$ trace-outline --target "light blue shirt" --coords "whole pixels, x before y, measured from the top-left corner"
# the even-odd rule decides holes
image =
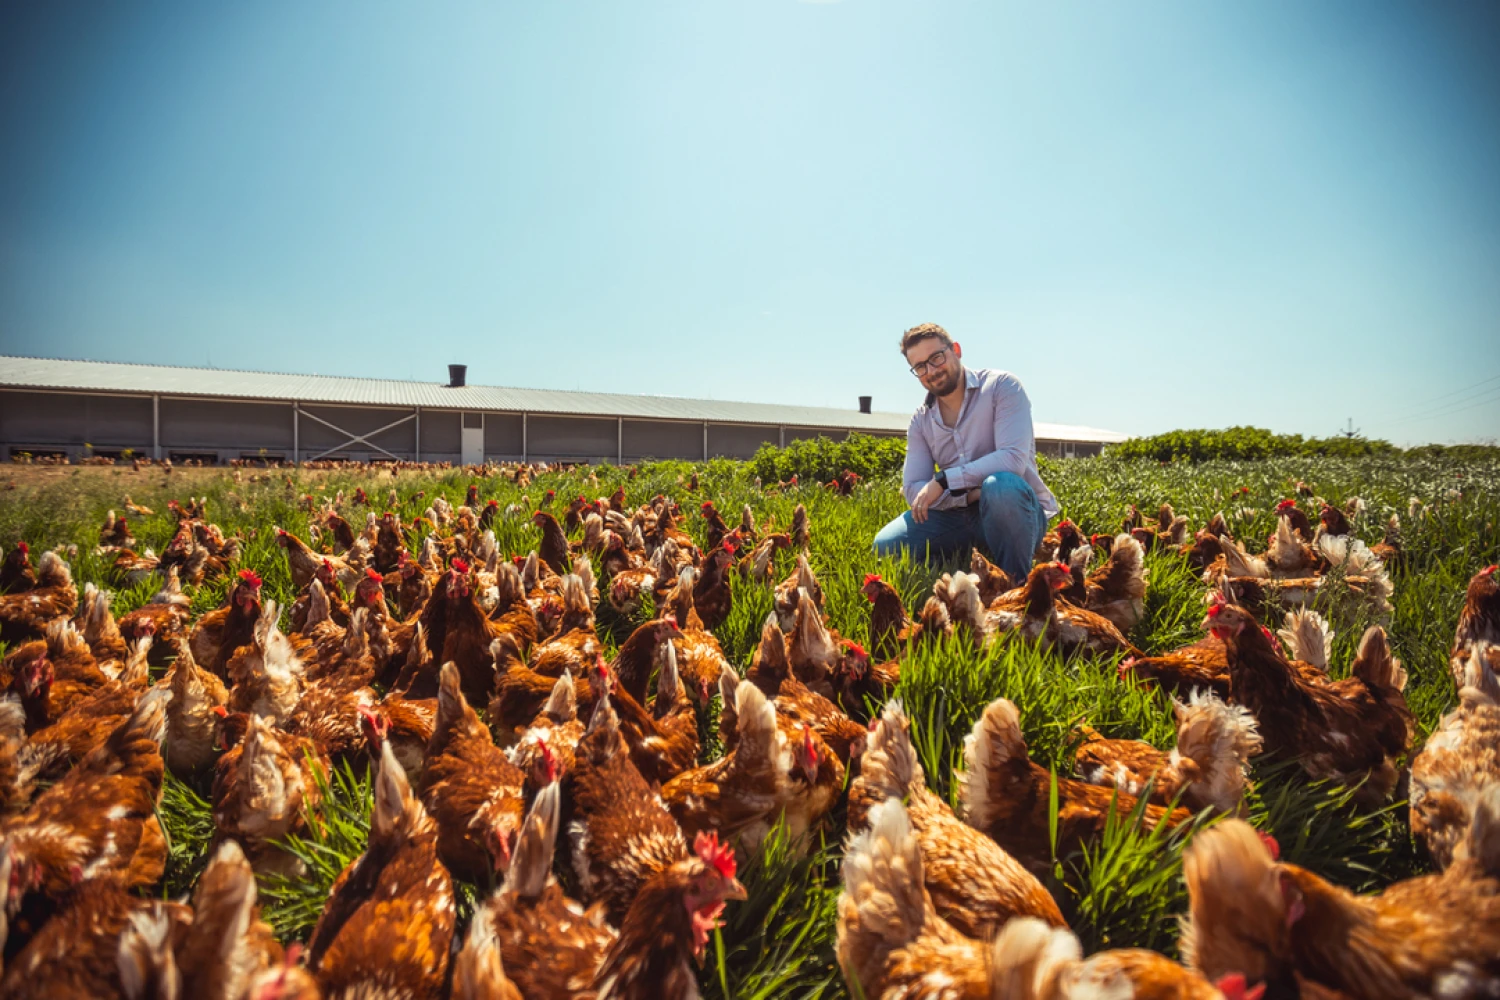
[[[987,476],[1004,471],[1019,475],[1031,486],[1048,517],[1058,514],[1059,505],[1037,471],[1030,403],[1023,386],[1013,374],[999,370],[965,369],[966,389],[957,422],[950,428],[943,421],[939,405],[931,393],[915,413],[908,428],[903,493],[909,505],[940,468],[946,471],[949,490],[977,488]],[[945,494],[932,504],[932,510],[967,506],[964,497]]]

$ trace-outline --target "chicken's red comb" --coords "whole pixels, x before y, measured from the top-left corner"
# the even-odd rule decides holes
[[[873,573],[869,573],[864,577],[863,586],[868,586],[873,583],[883,582],[882,578],[879,574]]]
[[[725,552],[732,556],[736,553],[737,549],[736,545],[733,542],[726,539],[722,544],[722,546]]]
[[[455,558],[452,562],[452,569],[461,574],[467,574],[470,568],[468,563],[464,560],[460,558]]]
[[[366,578],[376,583],[381,584],[384,582],[382,574],[381,574],[373,568],[366,568]]]
[[[1493,564],[1481,570],[1478,575],[1484,577],[1493,576],[1500,569],[1500,565],[1493,565]],[[24,550],[24,543],[22,543],[23,552]]]
[[[29,545],[24,540],[17,543],[17,547],[24,557],[29,555]]]
[[[1276,510],[1279,513],[1296,506],[1296,501],[1290,498],[1286,498],[1277,503]]]
[[[1260,831],[1256,831],[1257,835],[1267,850],[1270,856],[1273,861],[1279,861],[1280,855],[1280,848],[1276,838],[1269,834]]]
[[[557,780],[559,769],[556,759],[544,737],[538,737],[538,746],[542,754],[543,770],[548,784]]]
[[[1221,977],[1214,985],[1224,996],[1228,1000],[1260,1000],[1264,995],[1266,988],[1264,982],[1252,988],[1247,988],[1246,977],[1238,972]]]
[[[1066,572],[1071,573],[1071,569],[1068,564],[1065,563],[1060,560],[1052,562],[1052,567]]]
[[[732,847],[727,844],[721,844],[716,831],[704,832],[700,831],[695,838],[694,845],[695,854],[706,863],[715,867],[724,879],[735,879],[737,864]]]
[[[705,500],[700,506],[700,510],[707,510],[712,509],[714,505],[713,505],[712,501]]]
[[[555,497],[555,491],[550,489],[544,494],[548,497]]]
[[[216,705],[212,707],[212,712],[221,719],[225,719],[229,713],[226,706],[222,705]]]
[[[260,587],[262,584],[262,580],[252,569],[242,569],[238,575],[241,580],[253,587]]]
[[[1207,613],[1209,617],[1216,617],[1228,606],[1221,598],[1218,598],[1210,606]]]
[[[851,640],[845,640],[847,648],[857,656],[863,658],[869,658],[866,650],[859,644]]]
[[[499,505],[498,500],[493,498],[486,502],[488,507],[498,507]]]
[[[1062,519],[1056,526],[1057,530],[1060,530],[1064,527],[1076,527],[1070,519]]]

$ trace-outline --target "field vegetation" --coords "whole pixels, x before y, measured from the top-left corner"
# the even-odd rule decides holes
[[[1388,515],[1400,514],[1405,559],[1392,570],[1394,610],[1385,623],[1411,678],[1406,693],[1423,739],[1456,699],[1445,658],[1469,575],[1500,557],[1500,460],[1492,455],[1409,455],[1379,448],[1348,456],[1297,454],[1242,460],[1171,461],[1143,446],[1139,456],[1045,462],[1043,473],[1070,518],[1086,532],[1117,532],[1126,505],[1170,502],[1196,529],[1223,510],[1235,535],[1259,549],[1275,527],[1274,505],[1299,482],[1338,505],[1357,494],[1367,506],[1355,529],[1370,544],[1380,540]],[[345,510],[357,486],[381,506],[392,485],[408,523],[440,493],[457,506],[471,481],[502,506],[522,502],[523,490],[501,476],[478,478],[464,470],[393,477],[365,471],[235,470],[189,477],[156,469],[55,469],[0,495],[0,546],[25,538],[36,551],[66,545],[78,586],[92,581],[111,591],[117,616],[148,601],[159,580],[124,587],[93,552],[104,515],[127,495],[158,512],[131,522],[140,543],[161,551],[175,530],[166,499],[206,495],[208,518],[245,540],[241,563],[263,576],[266,595],[288,606],[295,596],[274,525],[307,535],[302,497],[344,495]],[[761,454],[753,462],[656,463],[629,470],[606,466],[542,475],[525,493],[602,496],[623,483],[632,506],[664,492],[689,512],[686,529],[702,538],[697,503],[710,497],[728,518],[749,503],[757,521],[786,526],[797,503],[806,504],[812,525],[811,563],[824,588],[829,621],[843,636],[865,639],[871,608],[859,589],[866,573],[880,572],[915,614],[946,567],[875,558],[870,542],[877,529],[903,509],[897,488],[900,442],[866,440]],[[1084,720],[1103,733],[1172,747],[1175,732],[1168,697],[1118,679],[1114,660],[1060,656],[1019,642],[999,642],[982,652],[954,643],[904,656],[899,691],[931,786],[951,801],[963,738],[988,701],[1004,695],[1018,704],[1033,759],[1066,773],[1075,726]],[[757,998],[847,995],[833,955],[843,820],[839,812],[816,849],[800,856],[774,835],[744,874],[751,898],[731,905],[700,973],[704,996]],[[1424,868],[1411,839],[1402,801],[1372,811],[1354,805],[1349,791],[1306,781],[1287,761],[1258,760],[1249,818],[1280,841],[1284,857],[1355,890],[1371,890]],[[1191,829],[1150,834],[1121,822],[1087,853],[1055,859],[1050,886],[1086,950],[1135,945],[1175,953],[1178,916],[1186,906],[1179,859]],[[306,939],[334,877],[363,848],[370,807],[369,776],[340,770],[302,838],[288,846],[308,864],[309,875],[295,882],[265,880],[261,886],[267,918],[285,940]],[[1174,553],[1152,554],[1146,614],[1129,638],[1146,652],[1168,651],[1200,637],[1206,587]],[[212,831],[207,792],[169,775],[159,811],[172,849],[161,895],[179,897],[203,868]],[[716,632],[731,662],[747,666],[772,601],[770,589],[734,579],[733,613]],[[1343,677],[1368,618],[1334,617],[1332,674]],[[539,532],[524,515],[498,521],[495,530],[502,554],[525,553],[538,545]],[[845,466],[866,475],[851,497],[839,497],[818,484]],[[190,590],[195,615],[221,605],[229,582],[221,580]],[[620,642],[635,622],[610,621],[605,607],[598,626],[607,646]],[[466,886],[462,897],[469,906],[490,887]],[[792,560],[783,552],[776,579],[792,571]],[[766,492],[796,474],[800,485]]]

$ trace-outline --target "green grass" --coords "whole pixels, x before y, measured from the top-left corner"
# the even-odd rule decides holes
[[[1167,465],[1110,458],[1043,462],[1044,477],[1084,532],[1115,532],[1128,502],[1150,511],[1167,500],[1197,528],[1222,509],[1236,535],[1257,551],[1274,528],[1273,506],[1301,479],[1334,503],[1359,494],[1369,507],[1355,529],[1368,543],[1380,540],[1389,513],[1401,515],[1406,560],[1391,572],[1396,592],[1386,626],[1410,676],[1407,697],[1424,737],[1455,701],[1445,657],[1470,574],[1500,558],[1500,462],[1376,457],[1358,459],[1311,458]],[[298,499],[345,492],[344,515],[358,528],[365,511],[347,503],[356,485],[364,485],[378,514],[392,485],[408,522],[440,494],[457,506],[473,477],[460,471],[376,477],[365,471],[244,470],[201,478],[122,470],[66,470],[42,486],[23,476],[16,490],[0,494],[0,547],[25,537],[35,550],[76,544],[75,577],[111,589],[117,613],[147,600],[159,580],[124,589],[92,552],[106,508],[120,509],[125,492],[158,512],[131,522],[140,541],[160,552],[174,532],[165,499],[206,494],[210,519],[245,539],[242,563],[263,575],[266,595],[288,603],[293,596],[285,559],[272,540],[274,524],[306,537],[308,517]],[[1002,696],[1017,702],[1033,759],[1068,774],[1071,730],[1084,719],[1105,734],[1171,747],[1175,732],[1168,698],[1118,681],[1113,658],[1061,657],[1019,642],[1001,642],[982,652],[954,642],[907,655],[898,692],[913,723],[913,736],[934,792],[951,800],[964,737],[989,700]],[[787,525],[798,502],[807,505],[812,525],[811,563],[825,590],[830,624],[845,636],[867,639],[870,609],[859,589],[865,573],[880,572],[915,613],[944,568],[873,556],[869,541],[902,507],[892,478],[873,478],[847,499],[810,485],[770,496],[755,489],[745,465],[718,460],[703,466],[659,462],[635,476],[611,467],[543,476],[524,490],[536,502],[549,487],[559,495],[606,495],[622,483],[632,505],[666,492],[688,512],[684,528],[702,538],[697,504],[709,496],[732,524],[748,502],[758,521]],[[799,857],[775,836],[743,872],[751,899],[731,906],[699,973],[705,997],[846,997],[833,957],[842,821],[809,854]],[[1289,763],[1268,758],[1256,763],[1248,809],[1253,823],[1277,837],[1285,857],[1355,890],[1369,891],[1421,870],[1401,802],[1376,810],[1360,809],[1346,789],[1307,781]],[[1149,833],[1122,821],[1098,845],[1060,861],[1053,888],[1086,948],[1135,945],[1175,950],[1175,919],[1185,905],[1179,858],[1190,831]],[[267,918],[288,941],[308,935],[337,872],[362,849],[370,806],[367,777],[336,772],[305,836],[287,842],[310,869],[305,880],[262,880]],[[1146,614],[1130,638],[1149,653],[1167,650],[1199,638],[1205,586],[1175,555],[1150,555]],[[188,786],[169,776],[159,814],[172,842],[163,893],[179,895],[203,864],[211,826],[206,803]],[[771,603],[770,591],[735,579],[733,613],[716,632],[729,658],[747,667]],[[1334,623],[1333,674],[1341,677],[1370,615],[1341,615]],[[541,536],[526,518],[500,521],[496,537],[507,556],[534,548]],[[504,478],[481,479],[481,497],[515,503],[524,492]],[[217,606],[228,586],[222,581],[190,589],[195,612]],[[601,639],[616,645],[633,625],[600,615]],[[793,556],[781,552],[775,565],[778,580],[792,570]],[[1411,496],[1427,508],[1416,520],[1407,515]],[[697,495],[682,485],[695,468],[700,475]],[[459,886],[466,902],[486,890]]]

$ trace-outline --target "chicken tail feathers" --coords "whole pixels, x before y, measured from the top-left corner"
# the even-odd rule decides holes
[[[1492,783],[1480,795],[1472,818],[1466,847],[1469,856],[1490,879],[1500,878],[1500,784]]]
[[[1031,766],[1017,708],[1011,701],[1001,698],[990,703],[964,741],[964,771],[959,777],[961,810],[966,822],[979,829],[988,828],[999,805],[1006,800],[1006,789],[1019,775],[1028,774]]]
[[[909,735],[909,722],[898,699],[892,699],[887,703],[877,724],[868,738],[866,750],[861,759],[861,780],[872,784],[880,796],[904,798],[917,783],[925,786],[925,777],[922,773]]]
[[[1362,637],[1352,668],[1352,673],[1374,688],[1389,691],[1404,691],[1407,681],[1407,674],[1400,661],[1393,656],[1385,631],[1379,626],[1371,626]]]
[[[1178,724],[1176,753],[1195,762],[1203,772],[1203,787],[1200,797],[1224,812],[1234,811],[1239,802],[1245,785],[1245,767],[1249,758],[1261,751],[1263,743],[1255,716],[1243,706],[1226,704],[1210,691],[1194,690],[1187,703],[1175,702],[1174,709]]]
[[[888,798],[870,810],[871,827],[848,842],[843,865],[844,891],[838,902],[838,957],[847,977],[871,989],[887,954],[916,940],[927,921],[931,905],[923,886],[923,870],[919,842],[912,830],[906,809],[899,798]]]
[[[1076,937],[1067,928],[1054,928],[1036,917],[1016,917],[1007,922],[991,947],[991,995],[1028,1000],[1059,995],[1058,983],[1063,973],[1081,961],[1081,947]]]
[[[519,836],[512,862],[506,876],[504,891],[513,892],[524,898],[533,899],[540,895],[550,877],[556,838],[559,825],[560,792],[558,782],[552,781],[538,794]]]

